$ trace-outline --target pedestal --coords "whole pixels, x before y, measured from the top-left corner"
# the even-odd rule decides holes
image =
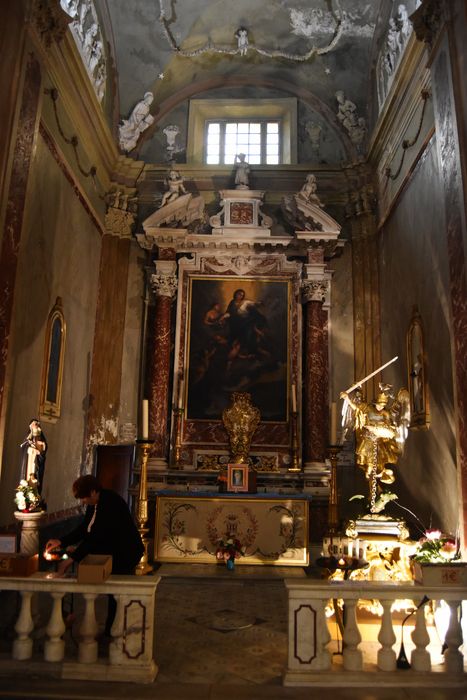
[[[39,528],[46,514],[45,511],[29,512],[16,511],[14,514],[16,520],[20,522],[22,526],[21,530],[20,549],[20,553],[31,556],[39,553]]]

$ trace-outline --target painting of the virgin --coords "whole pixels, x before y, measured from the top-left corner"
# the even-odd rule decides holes
[[[289,339],[289,304],[290,284],[287,280],[192,277],[190,281],[188,347],[188,391],[187,418],[197,420],[220,420],[223,409],[230,405],[230,395],[235,391],[250,392],[253,404],[260,409],[262,421],[287,421],[287,354]]]

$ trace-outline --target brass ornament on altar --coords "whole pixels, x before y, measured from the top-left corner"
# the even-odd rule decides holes
[[[223,411],[222,420],[226,431],[229,437],[231,456],[232,461],[237,464],[241,464],[248,463],[249,452],[253,436],[260,422],[261,416],[259,409],[251,404],[251,394],[242,392],[234,392],[232,395],[232,405]]]

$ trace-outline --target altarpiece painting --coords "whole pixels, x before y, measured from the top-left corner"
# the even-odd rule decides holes
[[[187,418],[198,420],[221,419],[222,412],[229,404],[232,393],[237,391],[250,392],[253,402],[261,411],[262,421],[287,421],[289,320],[288,316],[290,287],[289,281],[244,279],[198,277],[190,279],[189,300],[188,369]]]

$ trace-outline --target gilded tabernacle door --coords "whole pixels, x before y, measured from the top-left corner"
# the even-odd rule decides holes
[[[177,343],[174,390],[174,405],[182,410],[178,437],[181,448],[182,463],[190,463],[197,468],[220,469],[228,451],[228,439],[222,421],[222,413],[230,405],[234,391],[251,394],[251,402],[261,412],[261,422],[253,438],[252,459],[257,469],[275,470],[288,465],[290,457],[290,421],[292,386],[297,383],[299,355],[297,351],[297,339],[299,335],[299,308],[297,302],[298,267],[296,263],[287,262],[284,255],[250,256],[248,274],[239,275],[234,258],[204,260],[200,270],[193,269],[196,265],[185,259],[179,263],[179,297],[177,313]]]

